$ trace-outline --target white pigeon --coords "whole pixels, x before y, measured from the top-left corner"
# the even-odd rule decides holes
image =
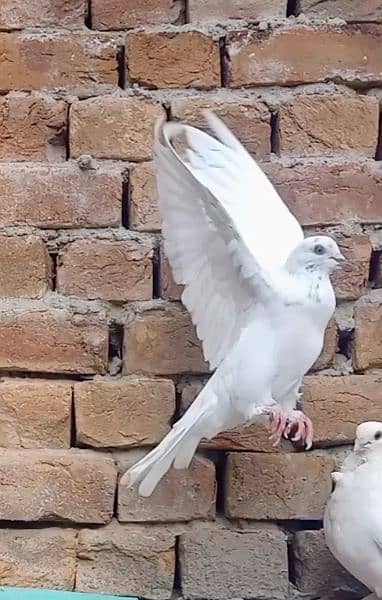
[[[159,206],[163,222],[164,247],[176,282],[185,286],[181,300],[190,313],[203,347],[204,356],[214,373],[191,406],[160,444],[127,472],[120,481],[130,486],[139,480],[139,494],[149,496],[172,464],[177,469],[187,468],[202,437],[210,439],[222,431],[253,422],[260,414],[270,417],[276,442],[294,432],[293,440],[303,440],[309,448],[312,442],[311,421],[296,409],[301,381],[321,352],[325,330],[335,308],[335,297],[328,275],[344,258],[334,240],[325,236],[304,237],[301,227],[256,163],[226,126],[213,114],[207,112],[206,117],[215,138],[194,127],[175,122],[158,122],[155,133],[155,155]]]
[[[374,593],[366,597],[382,599],[382,436],[382,422],[365,422],[358,426],[353,454],[346,459],[340,473],[333,473],[335,488],[327,504],[324,517],[324,528],[327,545],[334,556],[349,572]]]

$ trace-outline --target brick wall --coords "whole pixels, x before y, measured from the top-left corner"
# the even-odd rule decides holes
[[[380,0],[268,0],[187,0],[108,0],[28,0],[2,0],[0,8],[0,309],[0,584],[49,587],[134,595],[157,600],[169,599],[174,589],[189,599],[260,598],[282,600],[292,596],[295,588],[316,598],[327,598],[339,588],[336,598],[360,598],[364,590],[335,563],[326,549],[320,529],[324,505],[331,488],[330,472],[351,446],[357,422],[381,418],[382,348],[382,162],[379,128],[382,75],[382,10]],[[262,426],[224,433],[203,447],[187,472],[170,472],[150,499],[137,498],[136,491],[118,488],[118,475],[161,438],[194,397],[208,373],[187,314],[182,308],[161,247],[159,217],[155,204],[151,140],[154,120],[164,113],[200,125],[202,107],[213,107],[257,158],[307,231],[327,231],[335,235],[352,266],[352,273],[335,275],[339,308],[327,332],[324,352],[305,381],[304,405],[316,428],[315,448],[309,453],[298,452],[288,442],[273,450]]]

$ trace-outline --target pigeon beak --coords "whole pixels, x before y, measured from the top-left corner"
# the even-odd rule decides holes
[[[336,261],[337,265],[343,269],[345,271],[351,271],[351,265],[343,255],[342,253],[339,253],[335,256],[331,257]]]

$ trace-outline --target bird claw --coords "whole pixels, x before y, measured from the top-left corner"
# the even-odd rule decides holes
[[[274,439],[274,443],[273,446],[277,446],[280,442],[282,437],[289,439],[293,432],[292,442],[304,442],[306,449],[308,450],[312,447],[313,437],[313,426],[311,420],[302,411],[296,410],[293,411],[289,414],[285,413],[280,406],[275,406],[270,409],[269,413],[269,417],[272,429],[272,433],[269,439]]]

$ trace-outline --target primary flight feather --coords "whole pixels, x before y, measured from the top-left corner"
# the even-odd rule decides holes
[[[193,127],[175,122],[158,121],[155,133],[155,157],[159,206],[163,223],[164,245],[176,283],[185,285],[181,300],[190,313],[203,347],[204,355],[214,373],[189,409],[160,444],[126,473],[121,482],[130,486],[140,481],[139,494],[149,496],[170,467],[187,468],[202,437],[209,439],[221,432],[252,421],[261,415],[269,415],[276,440],[293,432],[295,440],[303,440],[309,448],[312,442],[312,427],[309,419],[296,409],[301,381],[321,352],[325,330],[335,308],[335,297],[328,275],[343,258],[334,240],[325,236],[304,237],[301,227],[259,167],[231,132],[215,115],[208,113],[207,118],[213,136]]]

